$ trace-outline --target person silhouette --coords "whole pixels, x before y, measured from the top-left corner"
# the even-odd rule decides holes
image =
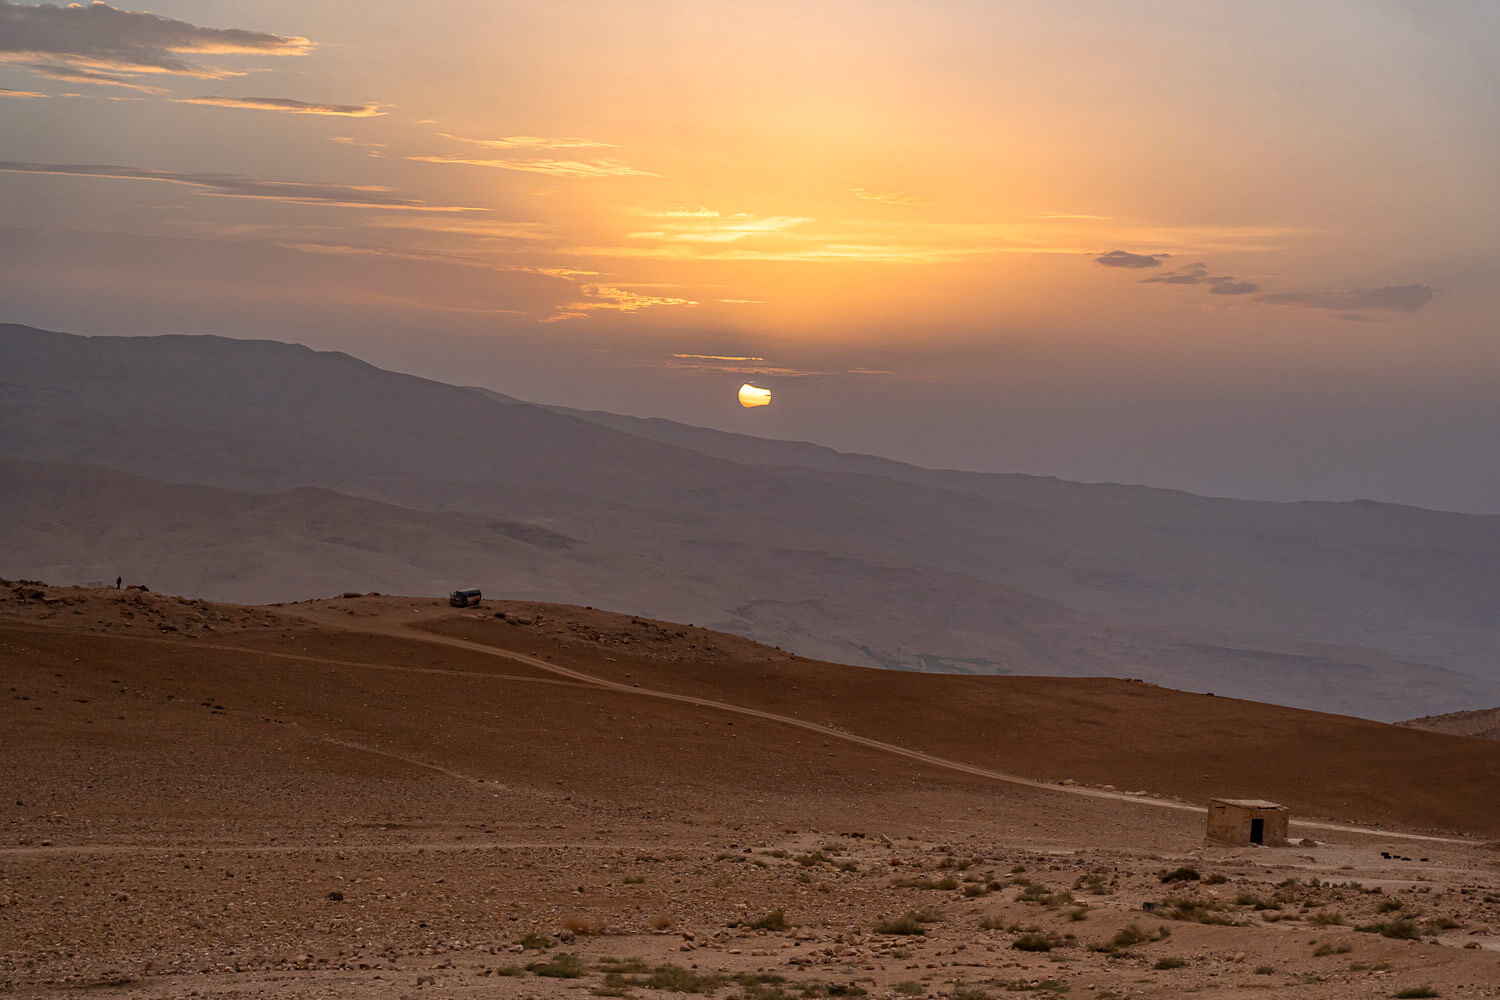
[[[117,590],[121,589],[123,580],[122,576],[117,576],[116,587]]]

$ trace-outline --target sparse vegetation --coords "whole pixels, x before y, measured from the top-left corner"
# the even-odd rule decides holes
[[[1097,873],[1081,875],[1076,881],[1073,888],[1084,892],[1090,895],[1108,895],[1113,894],[1113,889],[1109,886],[1105,875]]]
[[[1274,967],[1270,965],[1258,965],[1253,971],[1254,974],[1259,975],[1270,975],[1274,973]]]
[[[1154,964],[1154,969],[1161,971],[1174,969],[1184,967],[1187,963],[1185,959],[1174,957],[1163,957]]]
[[[752,929],[764,930],[778,932],[789,930],[791,925],[787,922],[783,908],[776,908],[757,920],[750,922],[747,926]]]
[[[1334,942],[1323,942],[1316,947],[1313,953],[1314,957],[1322,957],[1335,954],[1345,954],[1352,951],[1352,945],[1346,942],[1332,943]]]
[[[935,911],[925,909],[921,910],[909,910],[895,918],[877,922],[874,928],[874,933],[893,935],[925,935],[924,923],[936,922],[939,918]]]
[[[926,991],[922,984],[911,980],[896,983],[892,987],[893,991],[901,995],[914,997],[924,995]]]
[[[1368,933],[1376,933],[1388,938],[1403,940],[1419,940],[1422,935],[1421,930],[1412,918],[1400,918],[1392,920],[1356,926],[1357,931]]]
[[[1339,911],[1319,910],[1307,916],[1308,922],[1315,926],[1323,926],[1344,925],[1347,921]]]
[[[961,981],[955,983],[950,996],[952,1000],[991,1000],[989,993],[980,987],[972,987],[966,985]]]
[[[524,948],[531,950],[542,950],[550,947],[555,943],[550,937],[534,932],[529,932],[520,939],[518,943]]]
[[[637,885],[644,884],[646,880],[644,876],[636,875],[630,875],[623,878],[623,883],[629,885]]]
[[[1016,897],[1016,901],[1036,904],[1049,908],[1070,904],[1075,900],[1070,891],[1063,889],[1054,891],[1039,883],[1031,882],[1026,882],[1021,891]]]
[[[1195,868],[1184,866],[1163,874],[1159,877],[1162,883],[1170,883],[1184,881],[1200,881],[1201,875]]]
[[[1117,931],[1107,942],[1094,946],[1093,950],[1109,954],[1117,954],[1137,944],[1163,940],[1170,936],[1170,929],[1162,926],[1151,932],[1144,931],[1134,922]]]
[[[645,986],[649,988],[674,992],[703,994],[712,992],[724,984],[724,977],[716,975],[705,975],[693,970],[671,964],[656,966],[645,979],[630,981],[632,985]]]
[[[1047,952],[1064,944],[1063,940],[1053,934],[1044,932],[1030,932],[1021,935],[1012,942],[1010,947],[1014,950],[1029,952]]]
[[[580,978],[584,973],[582,962],[574,955],[570,953],[557,953],[545,962],[534,962],[527,966],[527,970],[539,976],[553,978]]]
[[[1421,985],[1423,986],[1404,988],[1392,995],[1399,1000],[1412,1000],[1412,998],[1434,998],[1441,995],[1429,985]]]
[[[1168,919],[1218,925],[1233,925],[1235,921],[1223,913],[1225,906],[1216,900],[1187,897],[1170,897],[1156,904],[1154,912]]]
[[[909,878],[899,878],[892,881],[891,885],[895,888],[909,888],[933,890],[951,890],[959,888],[960,882],[952,876],[946,876],[938,879],[913,877]]]

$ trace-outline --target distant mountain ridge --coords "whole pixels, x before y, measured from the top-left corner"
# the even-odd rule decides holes
[[[711,626],[823,659],[914,669],[1141,677],[1166,684],[1390,720],[1500,702],[1500,519],[1372,503],[1265,503],[1205,498],[1170,490],[948,471],[654,420],[536,405],[487,390],[452,386],[376,368],[349,356],[287,344],[206,337],[89,338],[0,325],[0,500],[12,515],[0,521],[0,575],[68,582],[114,578],[123,562],[154,585],[223,600],[271,601],[350,589],[432,593],[465,582],[514,597],[601,606]]]

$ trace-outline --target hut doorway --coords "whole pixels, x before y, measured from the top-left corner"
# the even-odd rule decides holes
[[[1259,817],[1251,819],[1250,840],[1252,844],[1264,844],[1264,819]]]

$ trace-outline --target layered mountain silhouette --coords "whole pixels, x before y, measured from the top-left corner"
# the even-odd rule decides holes
[[[0,575],[75,584],[124,576],[158,590],[253,604],[353,590],[434,593],[469,584],[501,596],[591,605],[710,626],[822,659],[919,670],[1141,678],[1175,687],[1391,720],[1493,704],[1500,691],[1500,519],[1375,503],[1270,503],[1204,498],[1176,491],[1025,476],[936,471],[803,443],[766,440],[660,421],[534,405],[503,395],[381,370],[350,357],[277,342],[198,337],[81,337],[0,325]]]

